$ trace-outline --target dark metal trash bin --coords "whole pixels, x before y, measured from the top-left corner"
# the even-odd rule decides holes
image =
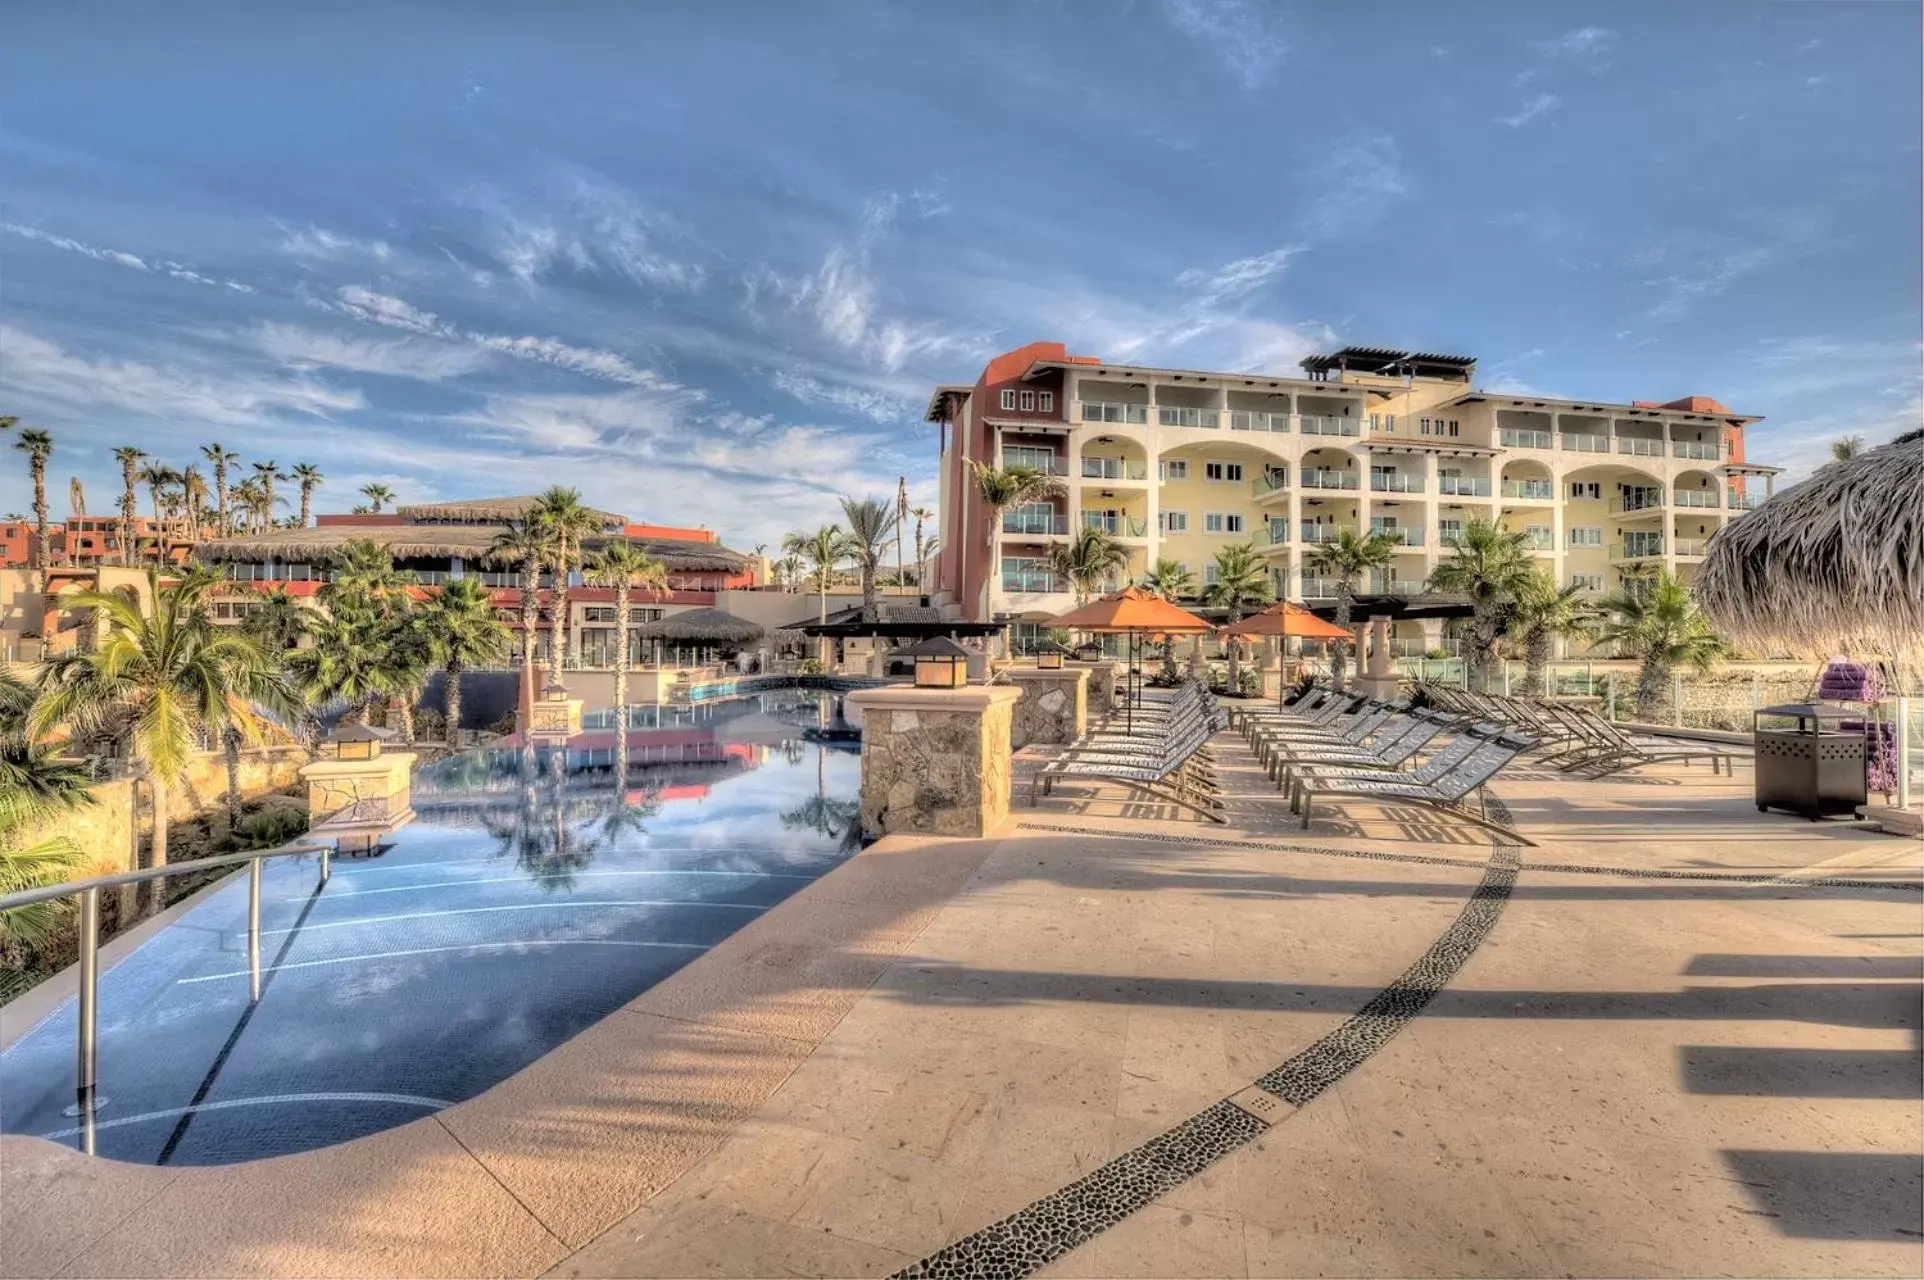
[[[1861,728],[1846,728],[1846,723],[1860,721],[1863,713],[1822,704],[1793,704],[1759,709],[1753,716],[1755,802],[1759,811],[1774,808],[1799,813],[1813,820],[1832,814],[1854,814],[1866,801],[1866,744]]]

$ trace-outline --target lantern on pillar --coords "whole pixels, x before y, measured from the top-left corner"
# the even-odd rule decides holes
[[[1045,640],[1035,647],[1038,669],[1057,670],[1063,668],[1065,659],[1072,651],[1057,641]]]
[[[392,736],[389,731],[364,725],[350,725],[341,728],[321,741],[319,747],[322,758],[349,761],[369,761],[380,757],[383,743]]]
[[[1077,661],[1092,662],[1100,661],[1103,656],[1103,650],[1100,642],[1092,638],[1086,640],[1076,647],[1074,651]]]
[[[914,659],[915,687],[934,688],[959,688],[967,685],[969,651],[951,638],[938,636],[930,638],[908,649],[905,655]]]

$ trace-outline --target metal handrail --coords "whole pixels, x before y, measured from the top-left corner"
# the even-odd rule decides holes
[[[80,1117],[85,1154],[95,1155],[94,1115],[100,1103],[96,1090],[99,921],[99,891],[220,867],[248,865],[249,873],[247,938],[251,1001],[258,1002],[261,992],[260,931],[261,865],[267,858],[319,853],[319,886],[325,886],[331,874],[330,856],[333,847],[325,842],[298,842],[272,849],[258,850],[73,881],[0,895],[0,912],[72,897],[79,897],[79,921],[77,992],[76,1103],[70,1114]]]

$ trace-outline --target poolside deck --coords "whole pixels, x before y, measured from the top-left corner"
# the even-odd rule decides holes
[[[984,841],[890,839],[873,846],[515,1079],[436,1116],[338,1148],[225,1169],[156,1169],[96,1163],[32,1138],[0,1141],[0,1270],[9,1275],[882,1275],[932,1257],[931,1274],[1212,1275],[1581,1273],[1917,1274],[1924,1266],[1918,1018],[1924,860],[1916,841],[1754,812],[1748,778],[1668,766],[1601,783],[1523,769],[1494,789],[1540,849],[1494,849],[1488,836],[1403,806],[1325,805],[1304,833],[1233,736],[1214,744],[1232,806],[1227,830],[1139,803],[1112,789],[1064,789]]]

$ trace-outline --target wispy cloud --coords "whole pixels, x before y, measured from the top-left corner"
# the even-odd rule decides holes
[[[0,231],[99,261],[147,273],[166,276],[191,283],[246,293],[254,293],[253,287],[237,280],[217,278],[192,269],[181,263],[163,259],[147,259],[125,251],[97,246],[23,225],[11,223],[0,223]]]
[[[1744,279],[1782,266],[1817,250],[1824,241],[1824,224],[1814,216],[1792,211],[1765,217],[1745,238],[1724,234],[1679,234],[1633,256],[1633,265],[1658,272],[1646,282],[1660,295],[1650,314],[1659,321],[1676,321],[1691,313],[1700,303],[1716,297]]]
[[[289,230],[281,242],[282,251],[297,258],[331,260],[362,256],[385,262],[392,256],[393,249],[385,240],[359,238],[339,233],[310,224],[305,230]]]
[[[306,372],[324,368],[434,382],[460,377],[480,370],[490,362],[487,351],[468,345],[422,338],[390,340],[363,339],[270,322],[253,331],[252,340],[263,353],[292,368]]]
[[[1317,240],[1356,234],[1375,226],[1394,205],[1411,196],[1415,183],[1403,167],[1400,149],[1393,138],[1383,135],[1355,135],[1338,141],[1310,172],[1307,188],[1316,193],[1303,216],[1299,229],[1304,239]]]
[[[1544,57],[1587,61],[1602,58],[1614,50],[1618,41],[1618,33],[1613,30],[1592,25],[1586,25],[1551,39],[1533,42],[1531,47]]]
[[[1254,293],[1282,275],[1290,259],[1302,251],[1302,246],[1291,245],[1280,247],[1260,255],[1239,259],[1214,268],[1186,270],[1177,276],[1175,282],[1178,286],[1194,291],[1210,306],[1216,306]]]
[[[900,423],[914,411],[913,402],[899,395],[851,384],[831,382],[800,371],[785,369],[776,372],[771,381],[774,388],[804,403],[848,409],[876,423]]]
[[[1254,92],[1267,86],[1288,54],[1289,44],[1274,11],[1246,0],[1164,0],[1163,13],[1175,29],[1222,61],[1244,91]]]
[[[1554,94],[1544,93],[1536,96],[1520,106],[1512,115],[1495,117],[1497,122],[1512,128],[1519,128],[1544,115],[1554,111],[1561,106],[1561,98]]]
[[[665,223],[626,190],[584,171],[564,172],[542,195],[536,212],[500,195],[489,195],[480,202],[491,224],[491,252],[506,270],[530,288],[561,272],[619,277],[653,290],[692,292],[704,286],[708,273],[691,251],[673,249],[667,242],[674,239]]]

